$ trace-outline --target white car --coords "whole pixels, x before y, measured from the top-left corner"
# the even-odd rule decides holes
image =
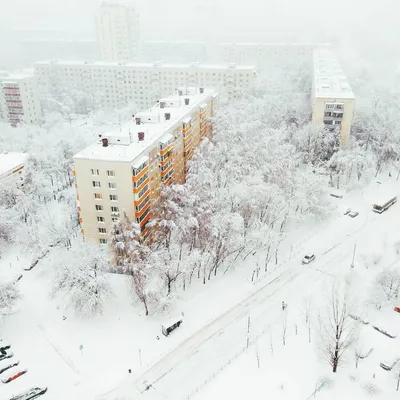
[[[354,218],[358,216],[359,214],[357,211],[353,211],[348,214],[351,218]]]
[[[315,255],[311,254],[313,255],[307,255],[303,258],[302,263],[303,264],[308,264],[314,261],[315,259]]]

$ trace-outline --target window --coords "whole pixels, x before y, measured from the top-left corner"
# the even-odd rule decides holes
[[[109,199],[112,201],[117,201],[118,200],[118,196],[116,195],[109,195]]]
[[[142,202],[142,203],[135,207],[136,211],[136,212],[140,212],[148,203],[150,200],[150,196],[147,196]]]
[[[334,124],[337,125],[341,125],[341,122],[343,121],[334,121]]]
[[[115,217],[110,218],[112,219],[112,222],[116,222],[119,220],[117,219],[119,218]]]
[[[98,228],[99,233],[106,234],[106,228]]]
[[[141,184],[147,179],[148,179],[148,173],[146,172],[139,180],[134,182],[134,188],[136,188],[140,187]]]
[[[115,177],[115,171],[111,170],[107,170],[107,176],[111,177]]]
[[[98,188],[102,187],[101,186],[99,181],[92,181],[92,186]]]
[[[98,216],[97,219],[98,222],[104,223],[105,221],[104,217]]]
[[[116,189],[116,183],[109,182],[108,185],[109,188],[112,189]]]
[[[107,239],[100,239],[100,244],[107,244]]]
[[[146,185],[138,194],[138,198],[142,197],[148,190],[149,186],[147,183]]]
[[[103,206],[101,205],[95,205],[96,211],[103,211]]]
[[[112,206],[111,208],[111,212],[119,212],[119,208],[115,206]]]
[[[149,208],[145,211],[144,211],[143,215],[141,217],[137,218],[136,219],[137,223],[141,223],[147,216],[149,214],[150,208]]]
[[[94,193],[94,198],[97,199],[101,199],[102,197],[101,193]]]
[[[97,176],[99,175],[99,170],[97,169],[91,169],[91,171],[92,175]]]

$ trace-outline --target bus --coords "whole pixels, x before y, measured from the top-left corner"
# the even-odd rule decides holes
[[[387,196],[383,201],[373,204],[373,211],[380,214],[387,210],[390,207],[395,204],[397,200],[397,196],[391,196],[388,201],[387,199],[389,198]]]

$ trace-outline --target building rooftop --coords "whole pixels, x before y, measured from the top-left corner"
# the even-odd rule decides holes
[[[354,94],[340,65],[338,60],[332,51],[324,49],[319,49],[314,51],[314,83],[315,97],[320,98],[330,98],[353,99],[355,98]]]
[[[190,94],[186,95],[184,91],[182,96],[176,95],[160,100],[160,104],[164,102],[165,107],[161,108],[159,104],[146,111],[136,114],[134,119],[141,118],[141,124],[138,126],[134,120],[120,127],[120,132],[110,132],[99,135],[99,140],[75,155],[73,159],[86,159],[119,162],[136,162],[137,157],[140,157],[144,151],[157,142],[161,140],[166,141],[172,137],[167,134],[181,121],[197,107],[203,104],[209,96],[218,94],[214,89],[205,89],[203,94],[199,94],[195,88],[189,88]],[[139,131],[144,133],[144,140],[139,141],[138,136]],[[102,139],[108,139],[108,146],[104,147],[102,143]],[[165,114],[170,114],[170,119],[166,121]],[[189,98],[189,105],[185,105],[185,99]]]
[[[146,68],[154,68],[154,67],[166,69],[180,69],[178,68],[186,69],[190,68],[209,69],[219,69],[224,70],[229,69],[250,70],[254,70],[256,66],[250,65],[242,65],[220,64],[205,64],[196,62],[192,63],[173,64],[160,62],[150,63],[126,62],[127,63],[98,61],[90,61],[78,60],[80,61],[68,60],[63,61],[56,59],[43,61],[37,62],[36,61],[35,66],[55,65],[63,65],[76,66],[76,67],[88,65],[95,67],[108,67],[110,66],[119,67]]]
[[[28,154],[24,153],[10,152],[6,152],[8,153],[1,153],[0,156],[0,178],[4,177],[17,168],[21,166],[25,163],[28,158]]]

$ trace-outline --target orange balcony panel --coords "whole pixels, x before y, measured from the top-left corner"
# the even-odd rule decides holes
[[[76,198],[78,201],[80,200],[79,195],[77,195]]]
[[[139,187],[134,189],[133,192],[134,194],[138,194],[145,186],[145,185],[149,183],[149,178],[148,178],[146,179],[145,179]]]
[[[148,191],[141,196],[139,200],[135,200],[134,202],[135,206],[136,206],[140,205],[143,201],[145,197],[149,196],[150,192],[150,188]]]
[[[161,177],[163,177],[167,175],[173,168],[173,164],[171,164],[166,170],[161,172]]]
[[[139,211],[141,212],[135,213],[135,217],[138,218],[140,218],[144,213],[147,209],[149,209],[151,203],[149,200],[148,203],[144,206],[142,210]]]
[[[188,143],[185,147],[184,145],[184,150],[187,151],[191,148],[192,148],[193,144],[191,141],[190,143]]]
[[[78,187],[77,183],[74,184],[75,188],[79,188]]]
[[[145,218],[145,219],[138,224],[141,226],[142,226],[146,224],[150,218],[151,217],[151,213],[149,213]]]
[[[84,235],[84,229],[81,229],[81,234]]]
[[[164,155],[165,154],[172,149],[173,143],[172,143],[165,148],[161,150],[160,151],[160,155]]]
[[[192,134],[188,135],[188,136],[183,138],[184,143],[188,142],[191,138],[192,140]]]
[[[172,179],[172,176],[170,177],[164,182],[163,183],[164,186],[168,186]]]
[[[78,212],[81,212],[81,207],[77,207]]]
[[[76,176],[76,171],[74,170],[72,170],[72,175],[75,176]]]
[[[80,223],[84,222],[83,221],[82,217],[80,217],[79,220]]]
[[[148,172],[148,167],[145,167],[139,174],[132,176],[132,182],[134,182],[140,180],[140,178],[144,175],[145,175],[146,172]]]
[[[160,161],[161,165],[165,165],[168,161],[172,159],[173,155],[172,152],[168,157],[163,160]]]
[[[192,128],[191,124],[190,126],[186,127],[188,128],[182,129],[182,133],[185,134],[191,130]]]

